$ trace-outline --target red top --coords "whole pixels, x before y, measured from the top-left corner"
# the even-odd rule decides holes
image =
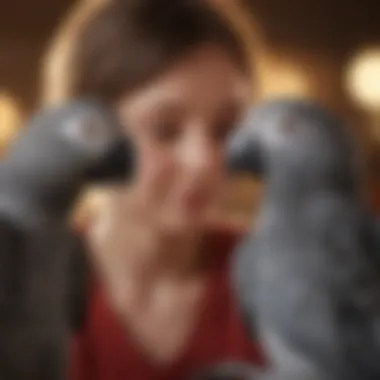
[[[227,267],[231,252],[240,234],[230,229],[223,228],[215,231],[210,231],[205,239],[205,249],[215,257],[210,273],[211,279],[204,301],[204,310],[199,319],[198,324],[182,355],[170,366],[160,367],[154,365],[147,358],[126,335],[125,330],[110,309],[100,289],[93,289],[89,304],[88,316],[81,334],[77,337],[73,354],[71,380],[123,380],[127,379],[146,380],[175,380],[186,379],[197,370],[220,362],[241,360],[259,365],[264,363],[258,347],[250,342],[239,315],[234,297],[228,286],[227,275]]]

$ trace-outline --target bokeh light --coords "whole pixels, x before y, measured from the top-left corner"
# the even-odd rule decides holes
[[[267,64],[268,65],[263,65],[261,73],[262,83],[261,94],[262,98],[268,98],[284,96],[301,97],[309,97],[311,94],[311,90],[307,75],[304,71],[297,67],[285,64],[276,66]]]
[[[349,63],[347,70],[347,88],[352,99],[362,107],[368,110],[373,110],[380,109],[380,46],[360,50]]]
[[[21,115],[19,107],[16,101],[8,93],[4,92],[0,92],[0,149],[2,150],[16,135],[20,127],[21,119]]]

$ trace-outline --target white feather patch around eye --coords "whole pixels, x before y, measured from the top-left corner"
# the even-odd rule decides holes
[[[80,115],[76,115],[66,120],[62,129],[62,133],[66,139],[68,139],[72,142],[80,146],[85,146],[91,149],[92,148],[101,147],[106,141],[108,137],[106,129],[107,128],[102,121],[91,115],[85,113]]]

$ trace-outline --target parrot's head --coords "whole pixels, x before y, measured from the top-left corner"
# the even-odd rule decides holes
[[[130,180],[133,176],[136,166],[136,154],[133,142],[123,131],[113,111],[105,105],[93,100],[79,100],[52,108],[45,109],[35,115],[3,157],[0,168],[0,208],[4,214],[7,209],[9,214],[16,215],[19,220],[28,220],[27,215],[42,215],[32,219],[47,220],[55,219],[61,221],[71,209],[81,191],[89,185]]]
[[[37,177],[41,176],[48,180],[59,176],[63,178],[76,177],[88,182],[109,181],[114,179],[129,178],[135,166],[135,151],[131,140],[124,134],[113,112],[104,105],[95,101],[82,100],[43,110],[34,116],[21,135],[11,147],[5,159],[11,161],[15,170],[21,169],[24,173],[29,168]]]
[[[279,176],[296,181],[298,186],[303,182],[314,180],[320,183],[339,179],[346,180],[355,176],[356,168],[353,159],[356,153],[352,139],[347,127],[329,111],[318,105],[308,101],[291,99],[280,99],[267,102],[254,108],[250,111],[242,125],[231,138],[228,149],[228,161],[229,167],[232,171],[267,177]]]

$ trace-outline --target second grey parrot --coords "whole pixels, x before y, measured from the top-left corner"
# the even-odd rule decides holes
[[[0,380],[66,380],[68,342],[72,330],[80,321],[85,302],[88,270],[83,241],[69,225],[69,216],[80,192],[92,182],[130,179],[134,173],[136,156],[133,144],[123,133],[113,112],[103,105],[95,101],[81,100],[50,109],[43,110],[36,115],[6,153],[0,164]]]
[[[342,121],[323,107],[307,101],[280,99],[268,102],[253,109],[241,129],[232,137],[229,152],[229,164],[232,170],[263,176],[266,187],[252,234],[241,245],[236,252],[232,278],[248,327],[258,331],[271,368],[268,378],[282,380],[380,380],[380,274],[373,236],[373,225],[361,194],[360,157],[352,136]]]

